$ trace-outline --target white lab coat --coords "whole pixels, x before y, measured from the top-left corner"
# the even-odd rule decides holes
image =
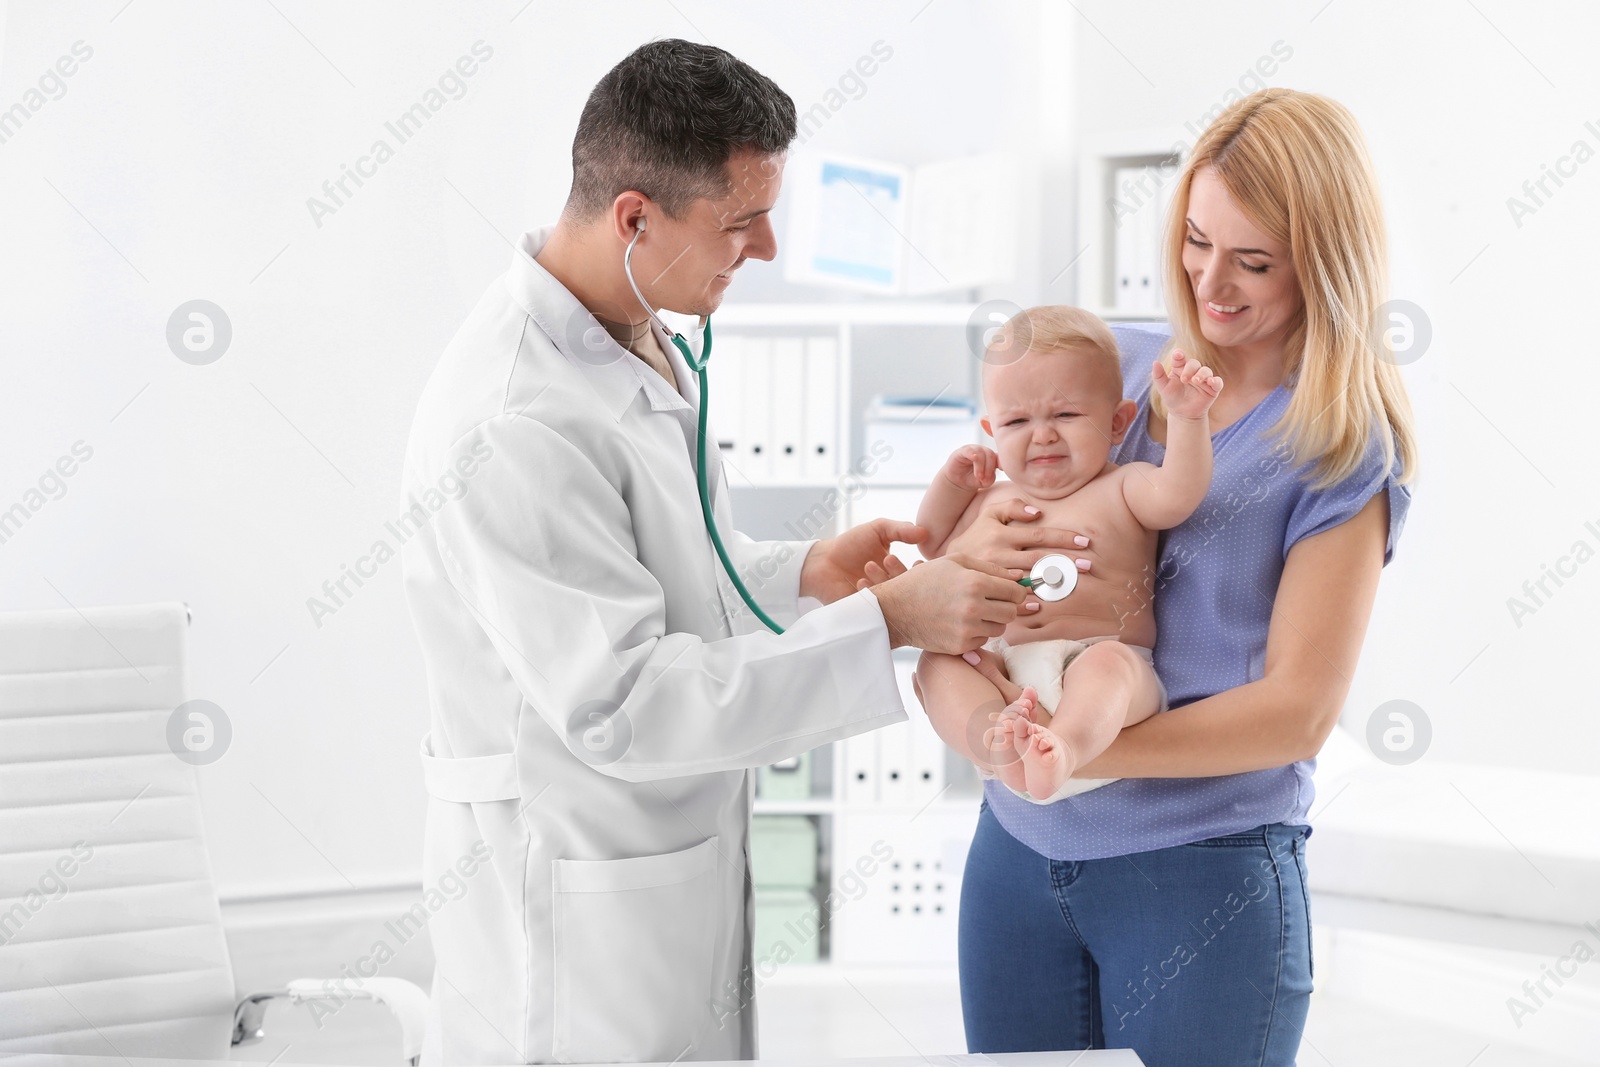
[[[756,542],[734,532],[718,449],[711,447],[714,510],[731,555],[761,605],[788,629],[779,637],[741,610],[701,522],[694,473],[698,387],[675,347],[658,335],[687,400],[644,363],[615,344],[564,287],[533,260],[550,230],[523,235],[509,271],[490,286],[446,350],[421,396],[407,451],[404,495],[413,517],[402,552],[406,590],[426,666],[432,715],[421,762],[429,792],[424,887],[454,868],[457,877],[427,907],[437,963],[424,1063],[649,1061],[750,1058],[757,1056],[751,963],[752,896],[748,839],[754,767],[903,719],[881,607],[869,591],[799,615],[798,578],[810,542]]]

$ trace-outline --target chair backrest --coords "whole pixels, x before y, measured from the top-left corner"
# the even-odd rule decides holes
[[[168,742],[170,718],[185,700],[187,609],[176,604],[0,614],[0,1051],[223,1059],[228,1055],[234,987],[202,826],[195,766],[179,758]]]

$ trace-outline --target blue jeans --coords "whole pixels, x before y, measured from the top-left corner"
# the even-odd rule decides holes
[[[1120,857],[1083,861],[1052,861],[1017,841],[1000,825],[985,800],[967,861],[961,893],[959,947],[961,997],[969,1053],[1132,1048],[1148,1067],[1288,1067],[1294,1063],[1312,992],[1312,966],[1304,852],[1307,827],[1274,823],[1236,834]]]

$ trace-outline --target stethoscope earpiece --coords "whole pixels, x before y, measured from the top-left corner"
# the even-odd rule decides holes
[[[631,265],[631,258],[635,246],[645,230],[645,221],[642,217],[637,221],[634,235],[628,244],[624,256],[624,272],[629,285],[651,322],[665,334],[669,340],[681,353],[690,369],[697,373],[702,372],[710,354],[710,323],[707,315],[704,331],[705,340],[701,357],[697,360],[692,353],[685,338],[662,321],[641,292],[634,277]]]

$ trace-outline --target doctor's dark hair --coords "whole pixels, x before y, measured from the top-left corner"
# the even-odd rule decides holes
[[[737,150],[774,153],[786,150],[796,135],[796,111],[792,99],[773,81],[723,49],[678,39],[652,41],[635,50],[607,73],[593,89],[582,112],[572,150],[573,181],[564,214],[575,221],[588,221],[607,208],[623,192],[632,190],[647,196],[670,216],[678,219],[695,199],[724,197],[732,189],[724,166]]]

